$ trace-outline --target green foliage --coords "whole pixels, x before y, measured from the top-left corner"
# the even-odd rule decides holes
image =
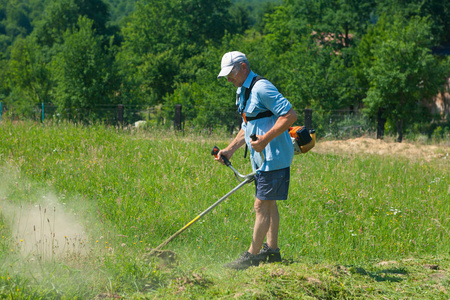
[[[49,95],[52,83],[50,79],[49,69],[45,61],[42,49],[31,36],[23,40],[17,40],[12,49],[9,64],[10,88],[17,90],[24,94],[26,97],[30,99],[31,104],[36,104],[44,102],[49,102]]]
[[[450,4],[439,0],[414,1],[370,0],[326,0],[322,1],[302,0],[207,1],[203,0],[144,0],[140,1],[110,0],[0,0],[0,79],[0,101],[5,102],[11,111],[29,111],[23,115],[33,115],[35,103],[96,103],[103,106],[81,106],[77,109],[89,109],[90,118],[101,118],[103,107],[111,107],[120,102],[132,113],[126,116],[128,123],[139,117],[140,110],[157,106],[163,109],[167,120],[172,117],[174,104],[185,103],[186,120],[197,127],[209,127],[227,123],[230,131],[238,125],[234,115],[234,87],[216,79],[223,53],[236,50],[246,53],[255,72],[270,79],[299,112],[308,107],[318,110],[319,118],[317,126],[327,128],[327,110],[365,107],[370,118],[376,115],[380,108],[385,109],[393,123],[404,123],[404,129],[413,128],[412,122],[432,122],[435,118],[423,110],[425,99],[431,99],[441,85],[448,64],[446,59],[437,59],[427,50],[450,41],[448,15]],[[70,54],[68,37],[71,33],[83,31],[78,24],[80,16],[90,20],[94,42],[76,49],[97,48],[87,61],[73,65],[75,71],[68,71],[67,67],[72,59],[85,59],[89,56]],[[414,112],[403,119],[398,107]],[[98,70],[87,70],[90,63],[99,61]],[[80,93],[97,99],[79,101]],[[80,87],[92,86],[95,81],[95,86],[80,92]],[[406,105],[399,104],[403,96],[406,100]],[[395,54],[388,60],[392,48]]]
[[[296,107],[303,108],[309,107],[316,109],[312,104],[317,103],[324,109],[329,110],[337,109],[351,105],[357,101],[351,94],[353,86],[352,79],[349,69],[345,68],[343,56],[335,53],[332,47],[319,47],[311,43],[309,47],[305,47],[300,44],[286,54],[283,58],[282,65],[287,67],[283,71],[284,78],[282,82],[287,85],[282,86],[292,102]]]
[[[377,0],[368,1],[348,0],[340,0],[338,1],[330,1],[325,10],[325,12],[321,23],[326,26],[324,30],[326,32],[333,32],[342,41],[342,45],[347,46],[351,45],[353,43],[353,39],[350,35],[361,35],[365,34],[367,25],[370,21],[371,15],[375,10]]]
[[[8,82],[9,77],[8,72],[8,61],[6,60],[0,59],[0,102],[3,102],[6,97],[6,95],[10,93]]]
[[[136,4],[139,0],[105,0],[104,2],[108,4],[111,17],[111,23],[116,24],[120,24],[125,21],[129,15],[131,15],[135,8]]]
[[[225,50],[218,48],[209,47],[206,51],[188,60],[183,64],[180,76],[176,79],[177,83],[175,91],[172,95],[168,95],[165,99],[168,111],[167,117],[173,120],[173,108],[175,104],[183,104],[183,114],[188,129],[192,126],[200,131],[205,128],[209,130],[227,128],[231,132],[236,128],[240,126],[240,118],[236,117],[235,95],[235,87],[230,84],[223,79],[217,80],[217,61],[219,61]],[[231,45],[236,41],[230,41]]]
[[[246,29],[252,28],[257,31],[262,32],[265,25],[264,16],[273,12],[277,6],[280,6],[282,2],[281,0],[232,0],[233,5],[230,6],[230,14],[232,19],[231,23],[235,25],[235,32],[243,34]]]
[[[73,27],[73,31],[67,30],[63,37],[64,41],[58,53],[53,59],[51,68],[53,79],[55,83],[55,102],[58,106],[58,110],[60,114],[68,118],[85,119],[97,119],[102,117],[95,108],[107,104],[114,103],[113,93],[116,88],[115,83],[115,76],[114,69],[111,58],[101,47],[101,40],[96,36],[93,27],[92,29],[93,21],[84,17],[80,17],[77,24],[78,29]]]
[[[386,29],[380,26],[381,33],[372,45],[371,55],[373,59],[365,69],[370,88],[364,101],[367,113],[374,116],[381,108],[386,108],[386,116],[391,118],[396,122],[410,122],[420,117],[423,113],[416,104],[423,99],[429,99],[438,92],[443,83],[448,71],[442,63],[430,54],[431,35],[429,22],[425,19],[415,18],[405,22],[401,17],[393,19],[381,20],[381,23],[386,22]],[[401,127],[399,132],[401,136]]]
[[[173,107],[177,104],[183,105],[183,116],[186,121],[186,126],[193,126],[199,130],[206,128],[210,130],[216,129],[227,128],[230,133],[239,128],[241,120],[236,111],[235,103],[231,100],[233,93],[230,88],[222,84],[214,84],[207,86],[203,86],[193,83],[192,85],[184,84],[177,88],[175,92],[167,102],[169,110],[168,118],[173,119]]]
[[[412,0],[401,1],[389,0],[378,0],[377,7],[378,15],[400,15],[407,19],[414,17],[429,17],[430,29],[437,43],[441,42],[446,43],[450,42],[450,22],[448,16],[450,12],[450,5],[449,1],[433,0],[416,1]]]
[[[32,32],[33,28],[31,23],[32,21],[30,17],[30,8],[29,1],[14,1],[0,0],[0,52],[6,53],[8,49],[12,44],[16,38],[24,38]]]
[[[266,31],[267,44],[270,50],[275,56],[279,54],[287,52],[292,44],[303,37],[312,32],[309,26],[308,21],[298,16],[299,12],[295,8],[288,5],[284,5],[276,8],[273,14],[267,16],[265,31]]]
[[[216,42],[222,37],[228,27],[226,23],[229,15],[225,8],[230,4],[227,0],[214,1],[213,3],[206,1],[170,1],[148,0],[137,3],[139,4],[127,24],[123,29],[123,33],[125,38],[124,48],[132,53],[139,55],[147,53],[158,53],[166,51],[172,48],[176,49],[180,47],[179,54],[186,54],[189,56],[191,52],[182,53],[189,49],[183,44],[188,43],[197,46],[204,46],[206,42],[211,41]]]
[[[109,20],[109,13],[106,4],[101,0],[63,0],[52,2],[46,7],[43,18],[38,24],[35,33],[39,44],[51,47],[55,44],[61,44],[64,42],[63,37],[66,31],[70,30],[78,24],[78,20],[81,15],[93,21],[93,25],[92,26],[97,35],[107,35],[107,23]]]
[[[228,1],[215,1],[211,3],[207,1],[145,1],[137,3],[138,7],[130,18],[127,24],[123,29],[124,42],[118,57],[124,78],[126,79],[124,91],[131,98],[139,98],[143,103],[154,105],[162,102],[164,95],[173,93],[175,76],[183,77],[181,70],[187,68],[182,65],[192,62],[191,58],[202,52],[206,45],[214,45],[225,33],[229,16],[226,6],[230,5]],[[192,66],[197,68],[202,66]]]

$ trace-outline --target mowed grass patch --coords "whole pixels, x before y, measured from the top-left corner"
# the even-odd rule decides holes
[[[173,299],[448,299],[450,284],[446,270],[450,267],[448,260],[444,261],[431,257],[420,259],[405,259],[397,261],[365,262],[355,265],[347,265],[324,263],[306,263],[302,262],[267,264],[241,272],[224,270],[219,277],[216,272],[209,269],[199,269],[177,275],[168,287],[158,290],[155,294],[154,298]]]
[[[232,287],[225,281],[242,276],[265,275],[270,267],[257,268],[238,275],[223,270],[222,264],[236,257],[250,245],[254,216],[253,210],[254,188],[253,184],[244,187],[165,247],[177,253],[176,260],[147,259],[145,255],[238,184],[230,170],[214,161],[210,153],[213,146],[225,147],[231,138],[219,135],[209,136],[185,135],[159,131],[129,131],[101,125],[83,126],[69,123],[57,124],[15,123],[3,122],[0,126],[1,183],[2,221],[2,257],[4,274],[18,284],[3,285],[6,290],[14,291],[13,287],[40,295],[60,291],[55,295],[126,297],[164,294],[177,295],[181,294],[223,296],[239,289],[239,281],[231,280]],[[278,284],[263,287],[271,297],[279,297],[273,291],[282,287],[280,297],[295,298],[288,290],[290,282],[298,286],[296,268],[315,269],[315,263],[328,269],[335,265],[366,269],[364,279],[374,282],[353,295],[375,295],[378,271],[369,271],[369,267],[382,261],[414,259],[421,262],[430,258],[448,261],[450,231],[449,206],[448,161],[443,159],[429,162],[379,156],[322,154],[311,153],[294,157],[291,174],[291,187],[289,201],[279,202],[281,217],[280,244],[285,262],[281,271],[293,276],[283,290],[284,275],[274,275]],[[42,266],[38,280],[29,279],[26,266],[17,267],[23,258],[19,233],[10,218],[27,209],[27,205],[48,207],[47,215],[42,214],[37,223],[44,223],[44,230],[64,236],[65,226],[52,226],[58,214],[69,214],[84,230],[82,251],[74,251],[62,258],[54,256],[47,260],[34,259]],[[349,297],[354,293],[352,286],[339,287],[321,278],[321,283],[333,285],[332,292],[323,287],[314,289],[299,279],[309,296],[326,297],[330,295]],[[251,172],[248,159],[243,159],[243,149],[232,158],[233,165],[243,173]],[[72,289],[64,276],[79,273],[78,289]],[[237,296],[245,298],[252,294],[251,290]],[[447,277],[443,277],[441,286],[445,289]],[[25,259],[31,260],[33,254],[28,253]],[[44,274],[61,274],[60,278]]]

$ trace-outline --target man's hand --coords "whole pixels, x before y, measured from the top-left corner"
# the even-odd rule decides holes
[[[250,142],[253,149],[257,152],[262,152],[267,145],[268,143],[267,139],[263,138],[265,137],[263,136],[256,135],[257,140],[251,140]]]
[[[287,114],[280,116],[273,127],[267,133],[262,136],[256,136],[257,140],[251,141],[251,145],[256,152],[262,152],[269,142],[282,133],[289,129],[289,128],[297,119],[297,115],[295,111],[291,108]]]
[[[215,155],[215,160],[225,165],[225,163],[223,159],[221,157],[222,155],[229,160],[230,160],[231,156],[232,158],[233,152],[229,151],[225,149],[224,150],[220,150],[216,156]]]
[[[215,156],[215,160],[225,165],[225,163],[221,157],[222,155],[229,160],[230,160],[232,156],[238,148],[239,148],[245,144],[245,140],[244,138],[245,134],[243,130],[241,129],[238,133],[234,140],[224,149],[219,151],[216,157]]]

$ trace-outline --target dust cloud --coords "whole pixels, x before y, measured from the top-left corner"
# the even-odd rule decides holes
[[[33,186],[27,182],[13,166],[0,168],[0,214],[8,233],[8,237],[2,237],[9,239],[10,250],[11,254],[19,254],[28,260],[48,260],[70,255],[83,255],[88,253],[87,240],[87,235],[78,216],[67,207],[63,198],[59,199],[52,193],[39,191],[33,191]],[[16,194],[21,194],[21,200],[16,199]]]
[[[0,202],[1,210],[3,217],[11,227],[11,232],[16,251],[20,251],[21,255],[32,260],[46,260],[58,258],[62,256],[85,254],[88,252],[87,245],[87,237],[83,227],[77,219],[76,214],[70,213],[63,203],[59,203],[56,197],[50,194],[43,196],[33,204],[21,205],[14,205],[4,200]]]

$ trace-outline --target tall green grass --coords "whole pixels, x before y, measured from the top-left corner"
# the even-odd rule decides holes
[[[0,125],[0,203],[2,207],[0,253],[2,289],[12,293],[34,293],[36,297],[71,297],[87,298],[104,293],[110,295],[144,293],[153,293],[176,278],[183,277],[190,269],[215,268],[221,273],[221,264],[236,257],[250,245],[254,218],[253,209],[254,185],[244,187],[165,247],[178,253],[178,265],[168,268],[158,260],[145,258],[145,254],[187,223],[238,184],[230,170],[214,161],[210,154],[213,146],[225,147],[231,138],[224,135],[200,136],[177,134],[167,131],[148,130],[144,131],[124,130],[99,124],[88,127],[69,123],[59,124],[3,121]],[[279,203],[280,215],[280,245],[284,259],[293,262],[357,264],[375,261],[413,257],[448,256],[450,251],[449,161],[444,159],[429,162],[368,155],[323,155],[312,152],[295,157],[291,171],[290,199]],[[26,204],[39,205],[49,193],[84,226],[87,238],[83,245],[86,252],[67,255],[64,259],[33,260],[35,277],[27,276],[31,254],[20,254],[20,237],[5,207],[12,207],[19,212]],[[243,159],[243,151],[235,153],[232,164],[244,174],[251,171],[248,159]],[[77,288],[67,283],[66,276],[76,276]]]

